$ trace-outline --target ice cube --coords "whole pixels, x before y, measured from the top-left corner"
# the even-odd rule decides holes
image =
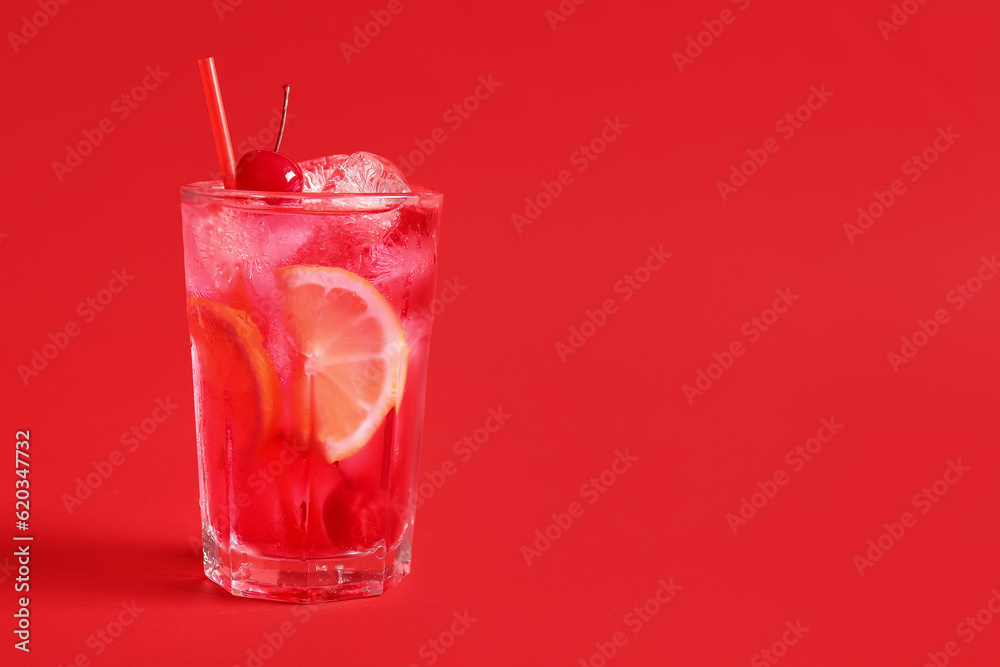
[[[349,157],[345,155],[333,155],[300,162],[299,165],[303,172],[304,180],[303,192],[314,192],[335,191],[332,186],[343,179],[343,165]]]
[[[390,227],[395,219],[395,211],[374,213],[362,212],[334,216],[325,216],[317,220],[310,238],[303,242],[289,263],[298,264],[309,264],[340,267],[364,276],[370,271],[376,260],[375,255],[381,245],[381,239],[386,229]]]
[[[358,152],[349,156],[336,155],[313,159],[300,163],[305,178],[304,191],[309,192],[363,193],[399,193],[410,192],[409,186],[400,171],[392,162],[375,154],[364,152]]]
[[[200,268],[199,274],[209,280],[203,289],[214,288],[225,292],[239,272],[253,274],[262,270],[267,261],[263,241],[266,236],[266,230],[246,212],[217,206],[196,206],[185,203],[184,216],[189,222],[190,239],[194,246],[193,258]]]
[[[377,155],[365,152],[351,154],[343,165],[344,179],[338,186],[340,192],[402,193],[410,191],[405,179],[396,166],[388,160]]]

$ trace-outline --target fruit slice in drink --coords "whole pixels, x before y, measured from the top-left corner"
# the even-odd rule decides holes
[[[298,358],[293,372],[292,405],[294,426],[308,441],[317,443],[327,461],[333,463],[352,456],[368,443],[396,402],[397,391],[402,389],[407,353],[402,327],[394,309],[369,281],[344,269],[319,266],[290,266],[276,270],[277,286],[287,333]]]
[[[338,480],[334,485],[312,484],[310,505],[323,513],[312,515],[321,521],[327,543],[338,549],[357,552],[369,550],[386,537],[388,480],[382,463],[387,461],[394,433],[391,415],[404,386],[407,351],[403,330],[395,310],[369,281],[344,269],[320,266],[291,266],[276,270],[276,280],[286,332],[296,355],[291,382],[292,426],[323,460],[313,470],[326,468]],[[310,524],[306,533],[315,537],[318,528]]]
[[[225,479],[234,457],[245,461],[255,456],[264,444],[276,434],[280,395],[278,377],[263,345],[261,333],[247,312],[192,295],[187,301],[190,333],[193,345],[198,435],[203,474],[202,485],[205,508],[219,539],[229,541],[230,511],[230,499]]]

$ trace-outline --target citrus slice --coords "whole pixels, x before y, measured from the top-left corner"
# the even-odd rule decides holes
[[[285,325],[292,346],[300,356],[293,375],[293,418],[306,437],[321,443],[325,457],[331,464],[357,452],[371,439],[396,401],[406,364],[407,350],[401,325],[394,309],[369,281],[349,271],[330,267],[301,265],[281,268],[275,271]]]
[[[225,450],[226,443],[231,440],[235,449],[253,455],[276,430],[280,392],[278,377],[269,356],[264,348],[262,335],[247,312],[199,297],[189,296],[187,300],[190,332],[197,360],[195,382],[200,383],[202,403],[200,424],[206,447]]]

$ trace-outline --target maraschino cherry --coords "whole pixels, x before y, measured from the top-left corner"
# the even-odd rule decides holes
[[[303,172],[297,163],[285,155],[278,152],[286,120],[290,85],[284,85],[284,101],[280,126],[274,150],[251,150],[243,155],[236,168],[236,188],[243,190],[274,192],[302,192],[304,182]]]

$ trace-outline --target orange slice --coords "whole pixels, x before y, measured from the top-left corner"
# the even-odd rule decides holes
[[[249,455],[256,453],[264,441],[271,437],[276,429],[280,394],[278,377],[269,356],[264,348],[261,333],[247,312],[195,296],[187,298],[190,333],[197,361],[196,382],[200,381],[203,387],[200,426],[210,448],[225,448],[226,440],[232,440],[234,448]]]
[[[306,438],[320,442],[325,456],[330,463],[346,458],[359,451],[372,437],[397,399],[406,365],[407,349],[401,325],[395,310],[369,281],[351,272],[337,268],[301,265],[277,269],[276,276],[284,320],[291,344],[300,356],[293,375],[293,417]]]

